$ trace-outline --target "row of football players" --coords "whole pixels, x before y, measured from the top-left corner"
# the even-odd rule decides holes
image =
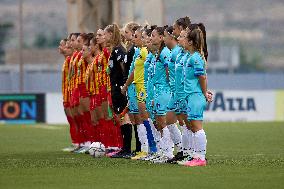
[[[115,24],[108,26],[103,30],[98,30],[96,37],[83,45],[81,61],[89,62],[86,66],[85,82],[84,90],[77,86],[78,90],[87,95],[78,95],[83,98],[78,101],[84,104],[84,97],[91,100],[86,100],[86,108],[89,105],[91,111],[90,116],[91,123],[96,125],[94,133],[100,133],[99,136],[94,136],[92,141],[100,140],[108,146],[112,146],[106,138],[112,138],[117,140],[113,146],[120,147],[117,142],[121,139],[119,136],[121,131],[123,142],[121,152],[113,153],[111,157],[130,157],[132,128],[127,115],[129,115],[132,124],[137,127],[137,143],[141,142],[141,149],[137,146],[136,153],[132,159],[149,160],[155,163],[163,163],[168,162],[191,166],[198,165],[206,165],[205,155],[206,151],[206,135],[202,128],[203,112],[207,102],[211,100],[212,94],[207,91],[206,64],[207,54],[205,28],[203,24],[191,24],[190,19],[186,17],[178,19],[172,26],[161,27],[153,26],[142,27],[135,23],[129,23],[123,28],[122,35],[125,41],[126,51],[121,40],[121,32]],[[103,120],[107,120],[111,117],[115,118],[124,110],[128,103],[129,114],[122,113],[124,120],[114,119],[121,126],[121,130],[113,128],[110,124],[105,124]],[[80,63],[78,63],[77,75],[80,79]],[[173,143],[176,147],[177,155],[173,156]],[[75,101],[73,96],[76,92],[71,92],[71,102]],[[113,112],[112,116],[106,113],[110,108]],[[75,86],[84,85],[79,80]],[[101,54],[105,55],[105,62],[101,59]],[[92,69],[92,74],[88,74],[88,67]],[[128,101],[122,94],[127,93]],[[74,72],[71,65],[70,74]],[[76,110],[71,111],[76,116]],[[106,134],[110,137],[100,137]],[[79,42],[82,34],[77,38]],[[177,127],[178,122],[181,132]]]

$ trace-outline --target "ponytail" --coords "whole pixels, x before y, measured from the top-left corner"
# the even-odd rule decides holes
[[[188,33],[187,37],[188,41],[192,41],[193,43],[193,45],[194,49],[200,53],[206,63],[206,59],[204,53],[204,49],[203,51],[205,44],[204,46],[205,42],[204,44],[204,38],[202,30],[199,28],[197,28],[192,30]]]
[[[205,27],[203,23],[198,23],[200,24],[191,24],[188,29],[191,31],[195,30],[196,29],[200,29],[202,31],[204,44],[202,46],[202,50],[204,54],[205,59],[207,62],[208,54],[207,46],[206,37],[206,31]]]
[[[166,26],[162,27],[157,27],[153,30],[156,30],[159,35],[161,36],[165,35],[164,34],[165,29],[169,26]],[[162,42],[158,51],[158,57],[157,55],[158,59],[164,47],[166,46],[163,40],[162,41]]]
[[[202,50],[203,50],[204,54],[204,56],[207,62],[208,55],[207,44],[206,40],[207,42],[206,37],[206,31],[205,27],[203,23],[199,23],[198,26],[202,32],[203,36],[203,40],[204,42]]]
[[[106,31],[111,33],[113,34],[112,37],[111,42],[113,46],[117,46],[121,45],[121,37],[119,28],[117,24],[110,24],[112,25],[108,25],[105,29]]]

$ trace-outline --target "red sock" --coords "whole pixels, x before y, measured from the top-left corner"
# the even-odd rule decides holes
[[[92,125],[93,129],[93,140],[95,140],[91,142],[100,142],[99,135],[98,134],[98,130],[99,124],[95,125]]]
[[[109,133],[107,133],[108,128],[108,124],[106,120],[104,119],[100,119],[99,122],[100,123],[99,126],[99,134],[101,141],[105,146],[106,147],[110,147],[110,144],[108,139],[109,137]]]
[[[76,126],[76,132],[79,143],[82,144],[85,142],[85,138],[82,131],[82,125],[81,118],[79,115],[75,116],[74,116],[77,128]]]
[[[94,126],[92,124],[91,119],[91,115],[89,111],[88,112],[84,112],[84,119],[86,131],[86,133],[88,141],[94,142]]]
[[[117,124],[113,124],[113,130],[112,128],[113,132],[112,130],[113,136],[112,135],[113,140],[113,144],[116,148],[117,147],[121,148],[123,144],[122,139],[122,137],[119,123],[115,123]]]
[[[73,144],[79,143],[77,138],[76,135],[76,125],[74,120],[71,116],[67,116],[67,119],[70,126],[70,136]]]
[[[117,147],[116,136],[116,130],[115,126],[116,127],[113,121],[114,120],[109,120],[105,121],[107,122],[107,127],[108,125],[107,131],[108,135],[107,135],[108,137],[107,138],[108,144],[112,147]]]
[[[85,119],[84,114],[80,114],[79,116],[80,122],[81,123],[80,126],[80,130],[83,136],[84,140],[84,142],[90,141],[89,140],[90,136],[88,134],[88,124],[87,124]]]
[[[123,140],[121,132],[120,125],[121,124],[117,123],[115,129],[116,127],[116,132],[117,136],[116,134],[117,142],[116,140],[117,144],[116,142],[117,146],[117,147],[122,148],[123,146]]]

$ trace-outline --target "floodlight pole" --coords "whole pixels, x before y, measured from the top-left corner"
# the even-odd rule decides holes
[[[24,69],[23,54],[23,50],[22,52],[23,46],[23,0],[19,0],[19,89],[20,93],[23,93],[24,91]]]

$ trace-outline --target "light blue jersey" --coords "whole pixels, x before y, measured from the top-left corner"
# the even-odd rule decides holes
[[[175,65],[177,57],[182,50],[182,48],[178,45],[176,45],[171,51],[171,58],[168,66],[169,76],[169,83],[171,92],[174,93],[175,89]]]
[[[149,52],[146,58],[144,65],[144,77],[145,87],[147,90],[147,84],[149,77],[149,72],[151,75],[152,69],[151,62],[154,57],[154,55],[150,52]],[[149,70],[150,65],[151,67]]]
[[[191,54],[186,62],[186,64],[184,67],[184,90],[186,94],[187,110],[187,116],[188,120],[203,120],[203,113],[207,105],[205,96],[202,92],[201,86],[200,86],[198,77],[202,75],[206,75],[205,67],[205,63],[201,55],[197,52]]]
[[[166,47],[164,47],[159,56],[158,58],[157,56],[154,65],[154,72],[153,83],[156,88],[169,88],[169,84],[168,79],[166,72],[166,68],[167,69],[170,62],[171,53],[169,49]]]
[[[136,58],[140,55],[140,48],[136,47],[135,46],[135,51],[132,62],[130,68],[128,76],[129,77],[134,70],[135,66],[135,62]]]
[[[197,52],[195,52],[190,56],[186,62],[186,64],[184,67],[184,90],[186,94],[195,93],[202,93],[201,86],[200,87],[198,76],[207,74],[206,73],[205,68],[205,63],[201,55]]]
[[[189,56],[189,54],[188,52],[184,52],[184,50],[182,50],[178,55],[176,59],[175,66],[175,97],[177,100],[176,104],[176,108],[175,112],[178,114],[182,113],[185,114],[186,114],[187,107],[185,99],[184,84],[184,66]]]
[[[129,113],[136,114],[140,113],[139,112],[136,92],[135,85],[132,83],[128,86],[127,93],[129,104]],[[140,52],[140,49],[136,47],[135,46],[135,51],[132,62],[130,68],[128,76],[129,77],[134,70],[135,66],[135,59],[139,56]]]
[[[191,53],[182,51],[178,56],[177,59],[175,66],[175,92],[178,98],[184,97],[185,96],[184,87],[184,67]]]
[[[144,66],[145,64],[145,88],[147,93],[146,96],[146,108],[149,113],[150,113],[151,117],[152,119],[153,117],[152,112],[153,114],[153,108],[152,101],[154,97],[154,88],[153,84],[154,68],[154,64],[155,56],[151,53],[149,53],[147,57]]]
[[[170,61],[171,54],[170,50],[166,47],[164,47],[159,56],[155,58],[154,65],[154,74],[153,78],[154,90],[154,107],[155,115],[163,116],[166,115],[167,110],[167,106],[170,99],[170,89],[167,74],[166,72]]]

